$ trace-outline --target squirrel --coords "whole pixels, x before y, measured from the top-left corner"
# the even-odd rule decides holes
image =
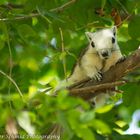
[[[94,32],[85,32],[87,38],[89,42],[89,44],[81,54],[79,59],[76,64],[71,74],[68,78],[67,81],[69,86],[70,85],[76,83],[83,80],[87,78],[90,78],[99,81],[103,80],[102,79],[102,73],[103,73],[110,69],[110,67],[114,65],[119,62],[123,61],[125,58],[125,56],[123,56],[120,50],[119,46],[117,42],[117,30],[116,26],[114,26],[111,28],[101,29],[101,30]],[[109,96],[108,94],[101,94],[97,96],[94,99],[95,106],[102,106],[104,103],[105,105],[106,100]]]

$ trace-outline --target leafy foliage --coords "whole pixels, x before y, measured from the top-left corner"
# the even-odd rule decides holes
[[[63,80],[67,74],[69,75],[74,64],[77,59],[79,53],[88,43],[84,33],[86,31],[94,31],[99,28],[109,27],[117,23],[120,28],[118,28],[118,39],[121,50],[127,55],[131,53],[136,49],[140,43],[140,25],[140,20],[139,16],[140,8],[140,2],[137,0],[103,0],[99,1],[95,0],[82,1],[74,0],[70,1],[66,0],[29,0],[16,0],[12,1],[4,0],[0,0],[0,7],[1,12],[0,17],[0,54],[1,58],[0,65],[0,134],[4,134],[8,133],[10,135],[9,131],[10,124],[17,130],[19,135],[26,135],[30,134],[39,135],[52,135],[53,126],[57,124],[63,127],[63,133],[61,139],[72,140],[77,140],[81,139],[86,140],[104,140],[107,138],[113,140],[136,140],[140,139],[140,135],[122,135],[127,128],[132,118],[133,112],[140,107],[139,87],[140,73],[139,69],[126,77],[126,78],[130,83],[120,88],[125,92],[121,95],[117,95],[113,100],[117,101],[122,95],[123,102],[118,105],[110,104],[98,110],[91,108],[89,104],[81,99],[77,98],[69,97],[67,91],[61,91],[56,98],[47,94],[50,93],[50,89],[54,89],[62,78]],[[9,123],[8,119],[10,119],[12,123]],[[22,95],[18,94],[21,90]],[[64,49],[62,48],[64,44]]]

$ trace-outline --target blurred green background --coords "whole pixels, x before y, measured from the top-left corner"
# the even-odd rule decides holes
[[[125,134],[125,132],[129,127],[134,112],[140,108],[140,70],[138,69],[130,74],[125,78],[130,82],[124,86],[118,87],[125,93],[119,94],[113,98],[114,102],[122,98],[122,102],[118,105],[110,104],[98,110],[91,108],[89,104],[81,99],[68,97],[66,91],[61,91],[57,97],[48,96],[49,88],[54,89],[60,80],[64,79],[65,75],[69,75],[73,66],[77,59],[78,55],[83,48],[85,48],[88,42],[85,36],[85,31],[95,31],[104,28],[113,26],[114,24],[119,26],[118,31],[118,43],[123,54],[128,55],[138,48],[140,41],[140,0],[74,0],[10,0],[1,0],[0,3],[0,86],[0,135],[6,135],[19,134],[20,136],[27,135],[35,135],[60,136],[56,133],[51,133],[55,124],[58,124],[63,127],[63,132],[61,135],[61,140],[107,140],[139,140],[140,138],[139,134],[133,134],[135,129],[139,130],[139,114],[137,113],[135,128],[130,131],[132,135]],[[62,48],[62,42],[64,45],[64,51]],[[67,71],[63,71],[65,67]],[[33,139],[41,139],[40,137]]]

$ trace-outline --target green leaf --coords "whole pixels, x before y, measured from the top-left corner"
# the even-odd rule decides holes
[[[57,114],[57,116],[59,124],[61,124],[61,125],[65,130],[64,129],[65,133],[63,137],[66,137],[70,139],[71,137],[72,139],[73,134],[70,128],[70,126],[69,126],[64,112],[60,111],[58,111]]]
[[[138,15],[137,15],[133,17],[132,18],[129,23],[128,26],[128,32],[131,37],[135,39],[140,38],[140,32],[138,31],[140,28],[139,24],[140,26],[140,16]]]
[[[96,110],[97,113],[105,113],[111,110],[114,106],[115,105],[110,104],[108,105],[106,105],[101,108],[97,109]]]
[[[78,137],[79,137],[83,140],[96,140],[93,132],[88,128],[78,128],[76,129],[77,133],[76,131]]]
[[[102,121],[97,119],[93,119],[92,122],[91,121],[89,125],[91,125],[96,131],[100,131],[102,135],[103,134],[110,134],[111,132],[111,130],[107,124]]]
[[[101,4],[101,8],[104,9],[106,2],[106,0],[102,0]]]
[[[91,121],[95,116],[95,112],[93,110],[91,111],[83,112],[80,117],[81,122],[84,123]]]
[[[114,132],[111,136],[111,139],[116,140],[139,140],[140,139],[140,135],[135,135],[137,134],[131,135],[123,135],[115,133]]]
[[[78,129],[76,128],[79,127],[79,122],[80,112],[73,109],[74,110],[70,110],[67,114],[67,119],[72,129],[74,130]]]
[[[31,28],[32,27],[26,24],[21,24],[23,25],[19,25],[17,29],[19,34],[22,38],[27,38],[28,39],[30,37],[35,37],[36,36],[36,32]]]
[[[2,49],[5,45],[5,41],[7,43],[9,39],[9,37],[7,29],[7,25],[2,21],[0,21],[0,49]]]

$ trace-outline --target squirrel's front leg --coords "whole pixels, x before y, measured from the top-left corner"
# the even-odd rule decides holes
[[[120,58],[119,59],[116,63],[117,64],[124,61],[126,58],[126,56],[124,55]]]

